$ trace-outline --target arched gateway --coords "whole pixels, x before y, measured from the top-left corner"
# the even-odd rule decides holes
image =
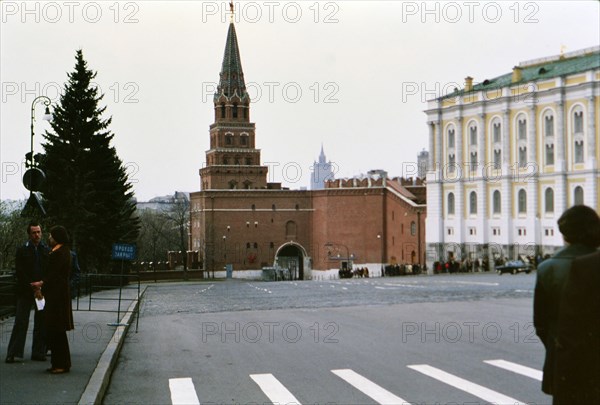
[[[293,242],[288,242],[279,247],[275,255],[275,261],[274,265],[277,267],[290,270],[290,274],[293,279],[305,280],[310,278],[310,269],[306,268],[309,263],[308,256],[304,247],[297,243]]]

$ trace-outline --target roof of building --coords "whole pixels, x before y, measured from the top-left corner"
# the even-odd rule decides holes
[[[226,41],[226,45],[220,75],[220,80],[217,91],[214,96],[215,102],[221,95],[230,98],[237,94],[240,99],[249,99],[245,84],[237,37],[234,24],[230,23]]]
[[[521,69],[521,80],[514,82],[512,80],[513,73],[508,73],[491,79],[487,79],[473,85],[472,91],[465,91],[464,88],[440,97],[439,100],[464,94],[484,90],[491,90],[521,83],[528,83],[563,76],[574,74],[600,68],[600,47],[593,47],[574,52],[567,54],[532,60],[520,63],[517,68]]]

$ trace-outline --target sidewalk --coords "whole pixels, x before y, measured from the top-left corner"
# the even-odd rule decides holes
[[[22,360],[17,359],[13,364],[5,363],[6,352],[14,321],[13,317],[0,322],[0,404],[4,405],[57,403],[64,404],[100,404],[122,345],[129,338],[135,338],[136,320],[133,314],[138,303],[135,299],[137,295],[137,289],[123,289],[119,322],[117,322],[118,301],[119,289],[93,293],[91,311],[89,311],[89,297],[82,297],[79,301],[79,310],[76,310],[77,302],[73,300],[73,310],[75,329],[67,333],[69,340],[72,364],[70,373],[58,375],[49,374],[45,370],[50,367],[50,357],[46,362],[31,361],[31,342],[33,327],[33,314],[31,314],[24,356]],[[141,297],[146,289],[142,286]],[[99,312],[98,310],[109,311],[115,312]]]

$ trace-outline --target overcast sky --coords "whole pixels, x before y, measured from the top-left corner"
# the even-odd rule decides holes
[[[335,163],[338,177],[352,177],[373,169],[385,169],[393,176],[412,174],[418,152],[427,147],[426,100],[463,86],[464,78],[471,75],[476,83],[508,72],[521,61],[558,54],[599,45],[599,1],[402,2],[398,1],[248,1],[236,3],[236,28],[247,87],[252,98],[251,121],[256,123],[256,145],[262,152],[262,163],[270,166],[269,179],[294,189],[310,185],[310,167],[323,146],[328,159]],[[74,65],[75,50],[81,48],[90,68],[98,73],[96,81],[105,96],[101,104],[108,106],[104,117],[113,116],[111,128],[118,154],[127,167],[139,201],[179,191],[199,191],[199,169],[204,165],[213,115],[212,95],[218,82],[229,21],[229,2],[155,1],[41,2],[1,1],[0,78],[2,88],[0,127],[1,199],[22,199],[29,195],[21,183],[23,156],[30,148],[30,115],[32,99],[43,93],[55,101]],[[35,151],[40,152],[41,132],[50,128],[42,119],[43,106],[36,108]]]

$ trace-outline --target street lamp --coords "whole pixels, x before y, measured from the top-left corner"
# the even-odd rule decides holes
[[[52,116],[50,112],[49,106],[51,105],[51,98],[42,95],[35,98],[32,103],[31,108],[31,119],[30,124],[31,132],[31,140],[30,163],[30,167],[35,167],[34,156],[33,152],[34,150],[34,133],[35,111],[35,107],[38,102],[42,102],[46,106],[44,114],[42,118],[43,120],[50,121],[52,120]]]
[[[52,101],[46,96],[38,96],[33,101],[31,107],[30,136],[30,142],[31,146],[30,151],[26,156],[26,160],[25,164],[28,170],[23,174],[23,184],[30,192],[30,196],[21,213],[22,216],[27,216],[32,212],[39,211],[43,217],[45,212],[40,199],[35,192],[40,190],[45,179],[45,174],[36,164],[34,154],[34,136],[35,108],[37,103],[41,102],[46,106],[43,118],[45,120],[50,121],[52,118],[49,107]]]

